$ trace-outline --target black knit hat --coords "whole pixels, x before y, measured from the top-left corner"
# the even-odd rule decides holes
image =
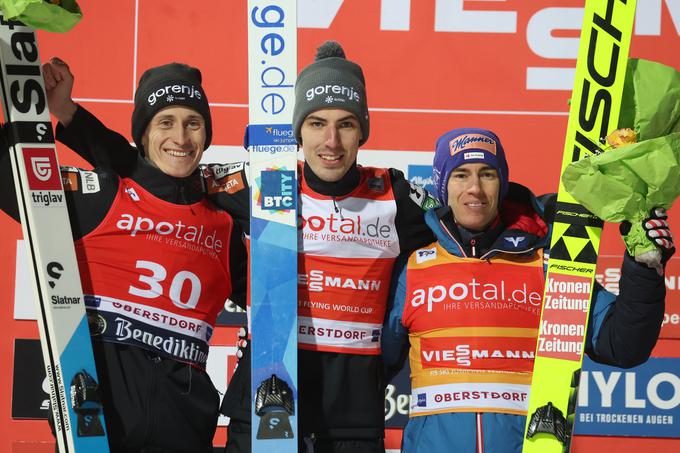
[[[162,109],[171,106],[186,106],[200,113],[205,121],[206,137],[204,149],[208,148],[211,142],[212,134],[212,125],[210,111],[207,97],[201,85],[202,77],[199,69],[180,63],[171,63],[146,70],[141,77],[134,98],[134,110],[132,116],[132,137],[139,151],[144,154],[142,139],[148,124],[156,113]]]
[[[363,145],[369,137],[370,125],[366,95],[365,80],[361,67],[357,64],[346,59],[345,54],[340,44],[334,41],[327,41],[318,48],[315,61],[303,69],[297,79],[295,89],[295,104],[293,114],[293,130],[298,143],[302,144],[301,133],[301,128],[305,118],[312,112],[323,109],[339,109],[348,111],[356,116],[361,126],[362,137],[358,145]]]

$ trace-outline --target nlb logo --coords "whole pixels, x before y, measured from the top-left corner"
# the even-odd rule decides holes
[[[298,274],[298,283],[303,286],[307,286],[310,291],[321,292],[328,288],[335,288],[348,289],[364,291],[380,292],[382,281],[380,280],[351,278],[327,275],[321,270],[312,270],[307,274]]]
[[[147,99],[149,106],[153,106],[160,99],[165,98],[167,103],[171,103],[176,100],[184,100],[188,98],[200,100],[202,99],[202,95],[201,90],[196,88],[194,85],[175,84],[162,87],[151,93]]]
[[[455,302],[460,301],[505,301],[513,303],[537,307],[541,305],[542,295],[535,291],[530,291],[525,283],[519,288],[506,288],[506,281],[502,280],[497,283],[480,283],[475,277],[468,282],[458,282],[449,286],[439,285],[416,289],[412,291],[410,304],[415,308],[427,304],[427,312],[433,312],[433,305],[445,301]]]
[[[482,134],[464,134],[466,135],[459,136],[453,139],[449,143],[450,153],[451,157],[460,152],[473,149],[485,151],[490,153],[496,156],[496,141]]]
[[[284,171],[273,170],[261,172],[261,208],[265,210],[292,210],[296,208],[296,203],[297,197],[295,191],[295,184],[296,180],[294,171]]]

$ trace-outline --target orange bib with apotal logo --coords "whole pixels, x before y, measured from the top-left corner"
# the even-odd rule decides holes
[[[409,259],[406,280],[406,294],[402,322],[409,332],[411,347],[409,357],[412,375],[412,399],[411,416],[450,412],[493,412],[526,414],[540,315],[544,283],[543,254],[540,250],[530,256],[502,254],[490,259],[462,258],[449,254],[438,242],[414,252]]]

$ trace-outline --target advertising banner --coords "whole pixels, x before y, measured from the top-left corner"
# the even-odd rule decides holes
[[[597,364],[585,357],[579,388],[579,400],[574,431],[578,435],[656,437],[680,438],[680,358],[652,358],[644,364],[631,369],[621,369]]]

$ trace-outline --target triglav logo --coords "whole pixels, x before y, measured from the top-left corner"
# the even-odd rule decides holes
[[[29,189],[34,190],[61,190],[61,183],[60,176],[57,165],[55,150],[52,148],[26,148],[22,149],[25,163]]]
[[[55,150],[54,148],[26,148],[22,149],[24,160],[24,164],[30,192],[30,199],[33,206],[42,207],[49,207],[62,206],[65,204],[61,181],[61,175],[58,169]]]
[[[47,157],[31,157],[31,168],[36,178],[41,181],[45,181],[49,180],[52,174],[50,159]]]
[[[188,98],[201,100],[202,96],[201,90],[192,85],[177,84],[173,85],[169,85],[158,89],[150,94],[147,100],[149,105],[152,106],[160,99],[164,97],[167,103],[171,103],[177,100],[185,100]]]

